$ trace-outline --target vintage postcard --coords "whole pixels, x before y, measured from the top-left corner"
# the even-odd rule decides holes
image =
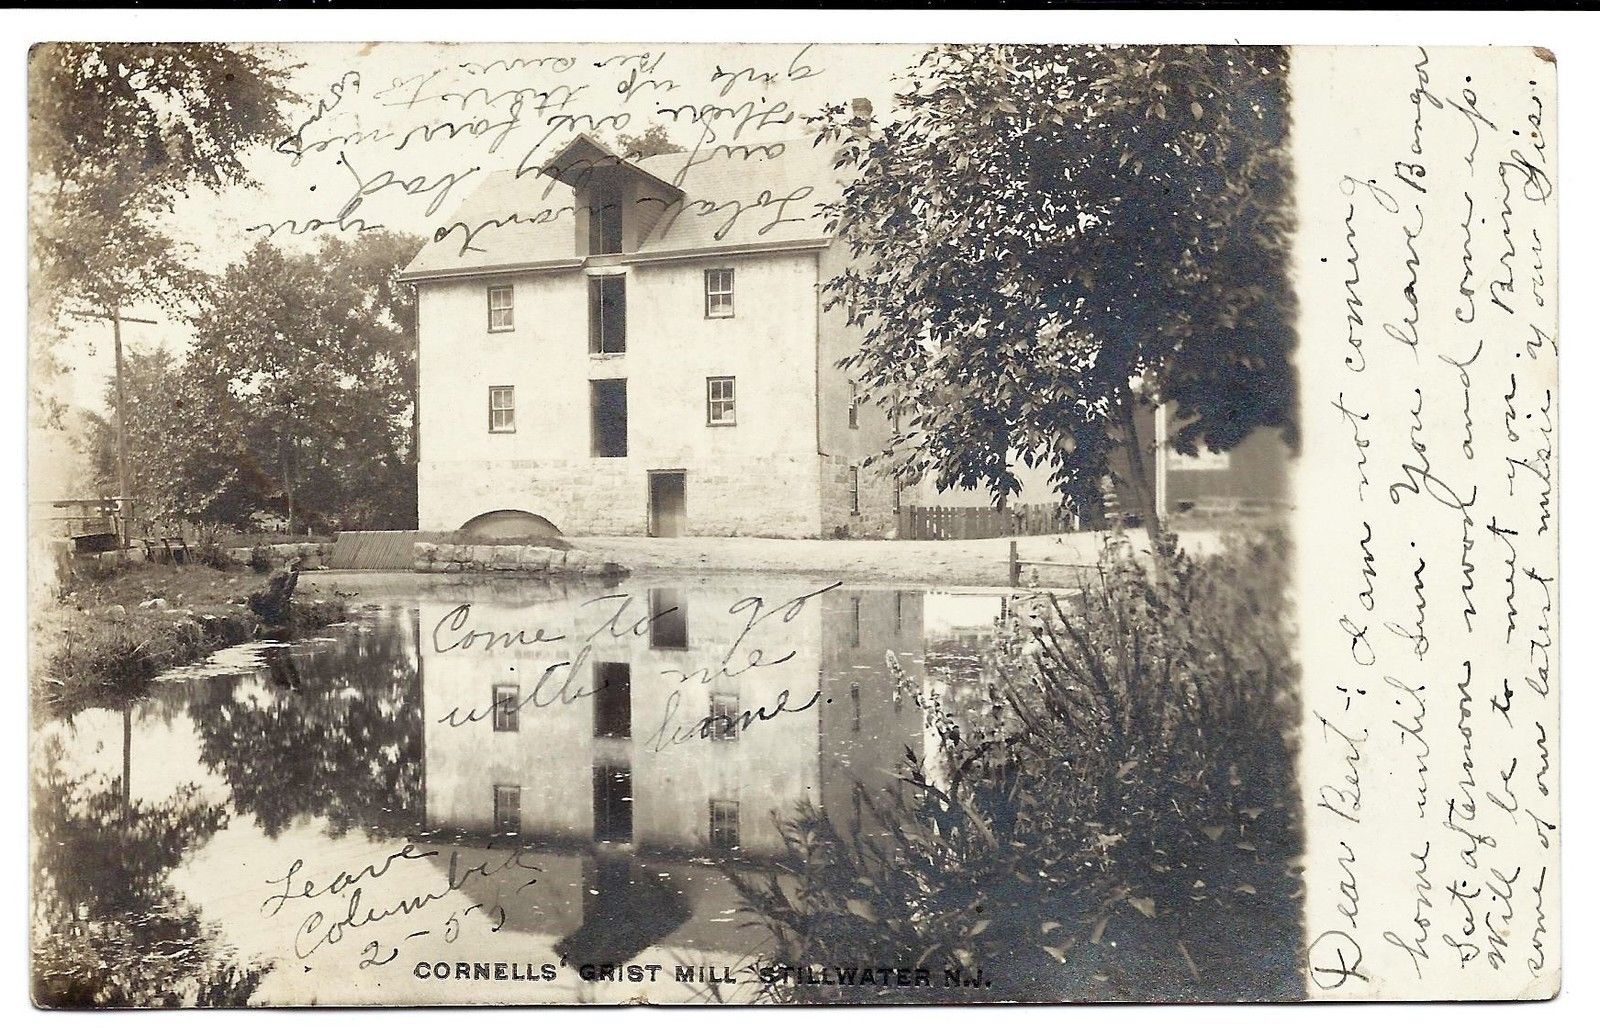
[[[187,44],[42,41],[29,52],[30,987],[39,1007],[651,1003],[945,1004],[1550,998],[1560,985],[1555,54],[1531,48],[897,44]]]

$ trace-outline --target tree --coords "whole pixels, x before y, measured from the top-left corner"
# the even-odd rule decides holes
[[[244,527],[272,490],[273,480],[254,463],[246,444],[242,417],[221,378],[195,376],[195,364],[185,364],[163,348],[141,353],[130,353],[124,371],[132,491],[141,502],[141,516],[159,525],[181,522]],[[114,427],[110,421],[93,416],[92,450],[100,493],[114,495],[118,476]],[[107,409],[115,407],[115,387],[107,386]]]
[[[124,778],[70,776],[62,767],[63,749],[59,739],[44,743],[31,782],[34,872],[31,902],[34,998],[39,1005],[57,1007],[244,1005],[271,968],[242,959],[204,922],[198,910],[171,884],[170,875],[186,855],[202,847],[228,821],[224,807],[208,801],[194,783],[179,785],[171,796],[158,802],[130,801]]]
[[[659,155],[684,152],[685,148],[670,139],[665,126],[657,122],[652,122],[643,132],[633,135],[618,133],[616,150],[630,162]]]
[[[266,667],[239,676],[207,680],[187,705],[198,736],[200,762],[227,781],[235,810],[249,813],[265,834],[275,838],[296,822],[311,816],[325,819],[331,836],[340,837],[353,828],[382,836],[411,837],[424,823],[424,755],[423,688],[414,651],[416,629],[382,626],[302,654],[268,654]]]
[[[263,239],[207,292],[198,315],[185,378],[223,393],[243,424],[241,468],[262,472],[270,483],[272,505],[281,507],[292,527],[412,527],[415,522],[415,450],[412,421],[415,403],[415,297],[396,276],[421,246],[420,239],[387,232],[368,232],[351,241],[329,238],[312,254],[289,254]]]
[[[285,86],[290,70],[275,66],[259,52],[209,44],[45,43],[32,47],[29,60],[30,326],[31,405],[37,428],[58,428],[63,409],[48,388],[66,369],[56,353],[64,334],[58,318],[73,304],[112,321],[119,385],[123,366],[120,324],[123,306],[150,303],[175,312],[199,290],[206,276],[190,262],[190,248],[172,235],[164,224],[179,198],[198,188],[214,191],[226,185],[252,185],[242,156],[252,147],[283,134],[282,106],[297,98]],[[127,406],[116,405],[117,421],[126,420]],[[129,490],[119,477],[119,494]]]
[[[1229,449],[1257,427],[1280,427],[1293,442],[1292,297],[1285,270],[1291,226],[1285,52],[1280,48],[956,46],[933,49],[910,73],[898,118],[875,132],[846,132],[842,107],[824,112],[821,136],[842,140],[841,161],[856,171],[834,215],[853,262],[827,285],[829,307],[845,305],[865,344],[842,363],[902,427],[883,457],[897,479],[911,483],[931,474],[940,488],[986,486],[1000,503],[1021,489],[1012,458],[1048,469],[1059,491],[1082,504],[1094,499],[1102,477],[1123,466],[1146,524],[1159,525],[1135,420],[1137,407],[1162,400],[1174,404],[1177,450]]]
[[[58,305],[72,300],[101,312],[144,301],[171,308],[192,295],[201,278],[163,223],[178,199],[197,187],[212,191],[231,184],[252,185],[242,156],[254,145],[270,142],[286,131],[280,109],[296,97],[285,87],[289,73],[258,53],[215,44],[44,43],[30,50],[30,181],[33,251],[38,292]]]

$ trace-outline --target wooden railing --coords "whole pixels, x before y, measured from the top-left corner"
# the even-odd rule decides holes
[[[87,499],[64,499],[43,501],[48,508],[41,516],[51,526],[54,534],[73,539],[81,548],[110,549],[127,544],[130,536],[135,502],[132,498],[107,497]]]

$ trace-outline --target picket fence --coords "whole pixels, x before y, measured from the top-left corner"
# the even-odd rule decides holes
[[[1048,504],[1023,504],[1001,510],[990,507],[923,506],[904,506],[899,513],[898,532],[900,539],[937,540],[975,539],[1062,533],[1077,530],[1073,515],[1062,508]]]

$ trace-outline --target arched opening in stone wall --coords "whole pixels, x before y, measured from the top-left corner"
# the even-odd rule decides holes
[[[558,537],[562,534],[556,525],[540,515],[521,510],[501,509],[480,514],[462,525],[460,532],[482,539],[509,539],[532,536]]]

